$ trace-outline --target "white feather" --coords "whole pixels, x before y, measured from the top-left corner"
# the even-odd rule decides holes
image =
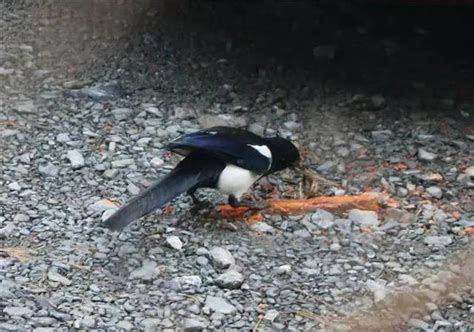
[[[272,154],[269,148],[265,145],[254,145],[248,144],[248,145],[256,150],[262,155],[270,159],[272,158]]]
[[[231,164],[227,164],[227,165],[219,176],[217,186],[218,190],[228,195],[232,195],[239,199],[250,187],[259,177],[258,175],[250,171]]]

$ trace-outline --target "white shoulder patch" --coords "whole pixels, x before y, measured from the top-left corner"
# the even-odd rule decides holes
[[[272,154],[269,148],[265,145],[254,145],[248,144],[248,145],[256,150],[262,155],[270,159],[272,158]]]

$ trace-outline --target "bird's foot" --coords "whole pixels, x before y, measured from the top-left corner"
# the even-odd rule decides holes
[[[230,196],[229,197],[229,203],[233,208],[244,207],[248,208],[250,210],[254,211],[258,211],[263,210],[269,207],[269,206],[268,202],[264,200],[260,200],[256,201],[247,199],[239,200],[234,196],[232,195]]]

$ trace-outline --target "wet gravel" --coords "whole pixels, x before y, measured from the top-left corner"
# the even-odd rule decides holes
[[[420,309],[405,315],[400,323],[404,330],[467,331],[474,328],[473,266],[472,254],[472,230],[474,226],[474,196],[472,104],[464,101],[461,107],[445,95],[426,98],[399,99],[382,89],[376,93],[329,85],[322,86],[303,77],[298,81],[282,80],[279,71],[299,71],[300,67],[269,71],[270,61],[251,75],[236,60],[240,50],[214,53],[220,44],[208,47],[212,52],[190,54],[163,37],[138,30],[130,53],[120,55],[112,68],[104,67],[101,77],[70,78],[65,72],[46,67],[38,57],[38,42],[29,34],[13,39],[0,52],[0,163],[0,331],[76,329],[170,331],[182,328],[186,331],[224,329],[310,330],[319,328],[349,330],[353,324],[348,317],[358,312],[381,306],[399,292],[419,291]],[[319,187],[319,194],[337,195],[387,191],[400,205],[377,212],[354,210],[338,216],[322,209],[302,216],[266,216],[265,222],[253,225],[222,220],[205,211],[193,211],[191,199],[183,196],[116,235],[99,226],[111,210],[172,169],[179,158],[163,150],[164,144],[176,136],[214,125],[244,126],[261,135],[279,134],[295,141],[303,152],[305,164],[335,184]],[[300,197],[302,175],[290,169],[255,186],[257,197]],[[9,13],[0,18],[0,33],[19,25],[29,10],[0,4],[0,11]],[[312,54],[316,61],[332,61],[334,47],[319,46]],[[225,202],[225,197],[206,189],[199,196],[214,203]],[[21,87],[26,80],[31,90]]]

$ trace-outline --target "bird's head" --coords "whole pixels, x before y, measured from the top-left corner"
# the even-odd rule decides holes
[[[284,169],[288,167],[295,166],[300,159],[300,155],[298,150],[294,144],[288,140],[280,137],[273,137],[271,138],[267,138],[269,147],[271,151],[272,155],[272,164],[269,172],[276,172]]]

